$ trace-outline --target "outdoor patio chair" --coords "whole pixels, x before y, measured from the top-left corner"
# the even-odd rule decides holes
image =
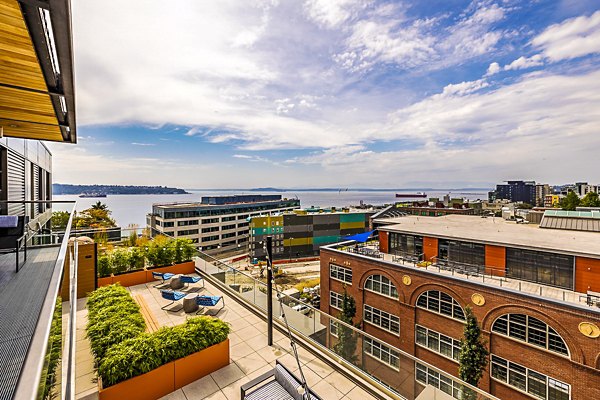
[[[205,288],[205,282],[203,278],[199,276],[193,276],[182,275],[180,278],[181,282],[185,284],[185,289],[187,289],[188,288],[190,284],[194,284],[201,281],[202,283],[202,288]]]
[[[160,279],[162,283],[159,283],[153,286],[154,287],[162,286],[163,285],[174,276],[176,275],[171,273],[152,272],[152,275],[154,279]]]
[[[276,365],[274,369],[260,376],[241,386],[241,400],[259,400],[268,399],[277,400],[281,399],[304,400],[322,400],[319,396],[309,389],[308,393],[304,393],[304,389],[299,379],[276,359]]]
[[[23,263],[25,263],[27,259],[27,235],[25,232],[26,220],[26,216],[0,216],[0,253],[9,253],[16,252],[16,272],[19,272],[20,263],[19,260],[19,253],[22,248],[24,249],[24,258]]]
[[[217,310],[219,311],[225,307],[225,304],[223,296],[213,296],[199,295],[196,299],[197,304],[202,307],[196,314],[200,313],[204,308],[209,307],[215,307],[221,300],[222,304],[222,306]]]
[[[182,300],[187,294],[186,293],[169,290],[161,290],[161,294],[164,299],[171,300],[171,303],[170,303],[160,308],[164,310],[171,306],[174,302]],[[176,312],[179,311],[184,308],[182,304],[181,307],[176,309],[170,309],[166,311]]]

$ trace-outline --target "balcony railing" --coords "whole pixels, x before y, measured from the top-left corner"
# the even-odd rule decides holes
[[[392,398],[403,399],[416,399],[420,395],[429,396],[422,391],[442,391],[456,398],[485,399],[496,399],[495,397],[458,379],[442,370],[395,347],[308,304],[301,303],[296,299],[283,294],[280,290],[275,289],[273,305],[274,321],[283,328],[283,323],[280,318],[282,306],[291,329],[298,339],[313,350],[324,355],[335,363],[344,367],[351,374],[367,381]],[[242,302],[264,315],[267,311],[267,284],[248,273],[232,267],[205,253],[200,253],[200,258],[197,262],[197,271],[212,278],[213,282]],[[339,345],[340,336],[344,338],[345,344]],[[292,308],[300,303],[307,307]]]
[[[77,266],[77,244],[72,245],[73,251],[69,251],[69,235],[74,214],[75,202],[39,201],[1,201],[0,208],[5,211],[14,210],[20,214],[30,215],[31,210],[49,214],[43,221],[32,219],[26,229],[28,259],[20,270],[3,281],[3,290],[0,294],[2,323],[6,329],[1,330],[0,341],[11,343],[11,352],[3,354],[2,366],[3,385],[0,391],[0,398],[29,399],[48,399],[52,398],[74,399],[74,392],[68,389],[74,387],[75,331],[74,315],[76,300],[76,296],[70,296],[71,301],[64,301],[61,297],[61,288],[66,266],[69,262],[71,274],[76,274]],[[56,235],[42,228],[49,219],[54,205],[71,213],[63,235]],[[70,293],[76,293],[76,279],[70,278]],[[65,324],[62,320],[65,315],[70,315]],[[20,300],[20,304],[15,308],[15,299]],[[7,328],[12,324],[19,329]],[[63,347],[63,341],[69,345]]]

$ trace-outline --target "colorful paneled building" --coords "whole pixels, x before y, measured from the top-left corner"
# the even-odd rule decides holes
[[[250,222],[250,258],[264,259],[266,252],[263,245],[267,236],[273,236],[273,251],[274,259],[291,259],[315,256],[319,254],[320,246],[337,242],[348,236],[367,231],[370,226],[370,218],[374,212],[363,211],[357,212],[344,209],[339,213],[335,208],[327,209],[318,209],[312,208],[278,215],[251,217]]]

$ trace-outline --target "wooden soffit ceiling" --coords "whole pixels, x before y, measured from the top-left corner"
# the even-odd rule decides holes
[[[64,141],[59,122],[32,40],[19,3],[15,0],[0,0],[0,124],[4,136],[32,139],[55,141]]]

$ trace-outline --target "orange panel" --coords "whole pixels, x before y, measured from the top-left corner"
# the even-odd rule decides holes
[[[428,261],[433,262],[433,258],[438,256],[438,239],[436,238],[428,237],[424,237],[423,239],[423,243],[424,261]]]
[[[104,389],[100,389],[98,395],[99,400],[120,400],[124,399],[133,400],[155,400],[167,395],[175,391],[174,382],[174,362],[171,362],[142,375],[129,379]]]
[[[117,275],[114,275],[113,279],[113,283],[120,283],[122,286],[127,287],[143,284],[147,282],[146,277],[146,270],[140,270],[142,271],[130,272]]]
[[[224,341],[183,358],[175,360],[175,389],[181,388],[230,364],[230,357],[229,348],[230,350],[229,338]]]
[[[600,292],[600,260],[582,257],[576,257],[575,262],[575,291],[585,293],[588,291]]]
[[[112,276],[108,276],[110,277],[97,278],[97,287],[101,287],[113,284],[113,278]]]
[[[485,272],[492,275],[499,276],[505,276],[506,272],[506,248],[502,246],[485,245],[485,264],[486,268]]]
[[[384,253],[389,253],[389,249],[388,232],[384,231],[379,231],[379,250]]]

